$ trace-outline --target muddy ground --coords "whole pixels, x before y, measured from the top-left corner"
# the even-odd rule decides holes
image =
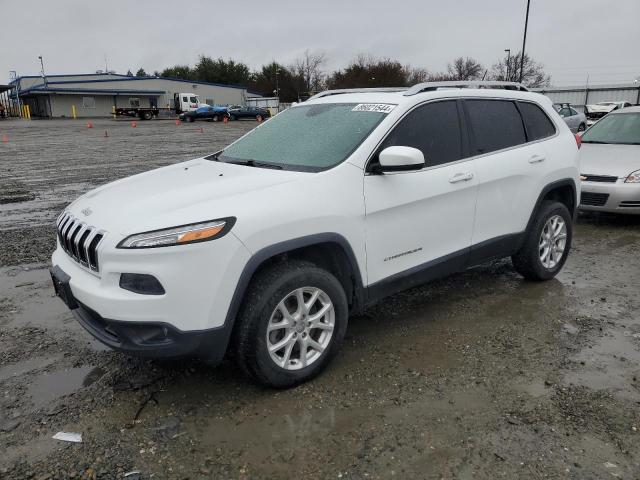
[[[318,478],[368,479],[385,478],[489,479],[504,478],[640,479],[640,236],[640,217],[580,216],[576,225],[574,250],[559,277],[546,283],[528,283],[513,272],[509,260],[497,262],[395,296],[351,321],[343,351],[323,375],[309,384],[287,391],[261,389],[246,381],[229,361],[214,370],[194,361],[159,363],[130,358],[101,347],[74,320],[61,301],[53,297],[47,267],[54,240],[53,220],[65,204],[89,188],[130,174],[209,153],[256,125],[252,123],[176,125],[168,121],[139,122],[135,129],[127,122],[96,120],[90,130],[81,121],[0,121],[0,132],[10,140],[0,147],[0,479],[114,478],[241,479]],[[58,431],[82,433],[83,444],[64,443],[50,438]]]

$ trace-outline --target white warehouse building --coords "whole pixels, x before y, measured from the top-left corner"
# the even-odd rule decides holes
[[[261,96],[247,90],[244,86],[218,84],[172,78],[154,77],[135,77],[111,73],[98,73],[94,74],[84,74],[33,76],[22,76],[10,83],[19,96],[20,103],[29,106],[32,117],[72,117],[74,108],[77,117],[106,117],[112,114],[113,108],[146,107],[174,108],[174,93],[192,93],[198,96],[200,102],[212,105],[246,105],[248,98]]]
[[[585,105],[595,104],[599,102],[628,102],[632,104],[640,104],[640,82],[635,83],[589,86],[561,87],[545,87],[532,90],[543,94],[550,98],[554,103],[569,103],[582,111]]]

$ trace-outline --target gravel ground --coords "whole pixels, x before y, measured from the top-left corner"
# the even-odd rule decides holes
[[[343,351],[323,375],[311,383],[286,391],[273,391],[250,385],[230,362],[213,369],[194,361],[159,363],[130,358],[103,348],[78,325],[59,300],[53,297],[46,265],[54,245],[53,221],[64,205],[89,188],[128,175],[209,153],[254,127],[255,123],[177,125],[168,121],[139,122],[136,129],[125,121],[95,120],[90,130],[81,121],[0,121],[0,130],[10,141],[0,144],[0,452],[0,479],[124,478],[199,479],[309,478],[566,479],[640,478],[640,326],[638,286],[640,282],[640,217],[579,216],[572,254],[558,278],[544,283],[526,282],[513,272],[509,260],[495,262],[395,296],[351,320]],[[73,444],[50,439],[57,431],[82,432],[83,443]]]

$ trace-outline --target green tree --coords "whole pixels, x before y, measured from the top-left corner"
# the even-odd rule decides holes
[[[196,80],[196,74],[190,66],[186,65],[176,65],[176,66],[165,68],[160,74],[161,77],[169,77],[182,79],[189,80]]]
[[[261,67],[261,70],[253,73],[247,85],[250,89],[267,97],[278,96],[282,102],[291,102],[299,100],[298,91],[294,77],[290,70],[274,61]]]
[[[244,85],[249,81],[250,75],[250,71],[247,65],[230,59],[226,61],[221,58],[215,60],[207,56],[201,55],[194,69],[196,80],[213,83],[232,84]]]
[[[344,69],[335,71],[331,74],[327,81],[328,88],[355,88],[378,87],[399,87],[408,86],[413,74],[417,72],[420,77],[422,71],[413,69],[409,66],[404,66],[399,62],[390,58],[376,59],[372,57],[364,55],[360,55]]]
[[[126,74],[128,76],[132,77],[133,75],[132,71],[129,69]]]
[[[147,74],[143,68],[140,68],[136,73],[135,77],[146,77],[147,75]]]

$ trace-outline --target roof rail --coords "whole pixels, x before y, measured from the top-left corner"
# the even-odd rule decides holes
[[[408,87],[381,87],[379,88],[362,88],[340,89],[328,90],[320,92],[310,97],[308,100],[311,100],[334,95],[354,93],[366,93],[387,92],[389,93],[406,91]]]
[[[473,81],[454,81],[428,82],[417,84],[411,87],[404,92],[403,96],[412,96],[423,92],[434,91],[439,89],[458,88],[476,88],[499,89],[522,91],[529,91],[525,86],[517,82],[495,81],[486,81],[477,80]]]

